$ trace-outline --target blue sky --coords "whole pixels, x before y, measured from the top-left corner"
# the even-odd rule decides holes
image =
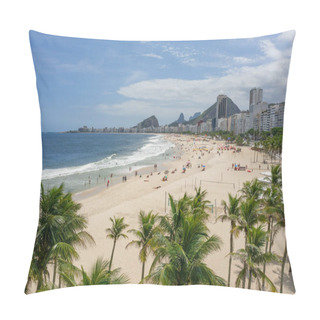
[[[264,101],[269,103],[285,101],[286,84],[294,31],[265,37],[235,40],[195,41],[159,41],[155,42],[96,40],[53,36],[31,31],[30,38],[34,62],[36,69],[42,120],[42,131],[62,131],[79,128],[84,125],[97,128],[125,126],[130,128],[151,115],[155,115],[161,125],[168,124],[176,120],[181,112],[188,118],[196,112],[202,112],[212,105],[219,94],[227,94],[243,111],[248,109],[250,88],[259,87],[264,90]]]

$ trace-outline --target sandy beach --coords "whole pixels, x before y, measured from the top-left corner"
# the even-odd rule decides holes
[[[74,199],[82,205],[80,212],[88,218],[88,226],[87,230],[93,237],[97,244],[84,249],[79,249],[80,258],[74,264],[78,266],[83,266],[85,270],[89,270],[96,259],[100,257],[110,259],[113,241],[106,238],[105,229],[111,226],[110,217],[124,217],[125,223],[129,224],[129,229],[138,228],[138,215],[141,209],[146,212],[152,211],[161,215],[169,212],[168,199],[168,194],[172,195],[174,199],[179,199],[186,192],[193,196],[195,192],[195,187],[200,187],[207,191],[207,198],[212,204],[211,214],[208,225],[212,234],[218,235],[222,239],[223,243],[221,250],[212,254],[207,258],[206,263],[218,275],[226,279],[228,275],[228,263],[230,222],[216,222],[216,217],[223,213],[221,201],[228,199],[228,193],[235,194],[241,189],[244,182],[257,178],[262,178],[264,172],[268,171],[270,165],[263,162],[263,155],[256,152],[247,147],[241,147],[241,152],[234,152],[234,150],[220,150],[226,144],[222,141],[192,137],[185,135],[169,135],[165,137],[176,145],[176,152],[165,165],[169,173],[155,171],[154,168],[148,169],[135,175],[130,176],[126,182],[122,182],[92,191],[87,191],[73,195]],[[139,283],[141,275],[141,263],[138,258],[138,249],[133,247],[125,248],[129,241],[134,238],[127,232],[128,238],[117,241],[113,263],[113,268],[120,267],[122,272],[128,275],[131,283]],[[267,266],[267,274],[277,287],[279,288],[281,264]],[[277,234],[273,248],[274,252],[282,256],[284,248],[284,232],[282,231]],[[231,281],[231,286],[235,286],[235,281],[237,274],[239,261],[233,261]],[[294,291],[291,280],[286,277],[284,285],[284,292],[290,293]],[[235,242],[235,251],[243,246],[244,240],[242,235]],[[234,171],[231,166],[236,163],[247,169],[242,171]],[[146,272],[148,272],[153,256],[149,256],[146,265]],[[183,169],[189,161],[191,165],[183,174]],[[161,181],[166,174],[168,181]],[[288,263],[284,274],[288,274]]]

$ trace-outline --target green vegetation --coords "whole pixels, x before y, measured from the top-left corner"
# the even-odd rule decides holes
[[[137,239],[132,241],[128,243],[127,248],[133,245],[141,249],[139,253],[139,258],[142,264],[141,283],[143,283],[144,279],[145,268],[145,264],[149,253],[153,247],[152,244],[153,239],[158,229],[155,225],[159,217],[150,211],[147,215],[144,211],[140,211],[139,218],[139,229],[132,229],[128,231],[134,234]]]
[[[263,183],[256,179],[244,183],[239,195],[228,194],[228,201],[222,201],[224,213],[216,219],[230,223],[230,238],[228,259],[229,264],[227,281],[215,273],[212,265],[208,265],[207,258],[219,250],[223,244],[220,238],[209,231],[208,224],[210,216],[206,191],[196,188],[194,197],[186,194],[177,201],[169,194],[170,211],[164,215],[155,214],[151,211],[147,213],[141,210],[138,216],[139,228],[127,230],[133,237],[125,248],[135,247],[139,249],[138,256],[142,266],[140,283],[149,283],[167,285],[186,285],[199,284],[241,287],[251,289],[254,285],[257,289],[283,292],[284,271],[287,258],[287,249],[285,243],[282,257],[275,254],[272,249],[276,234],[285,226],[282,187],[281,166],[271,166],[271,175]],[[129,279],[119,268],[111,269],[117,241],[121,238],[125,239],[129,238],[124,232],[129,227],[122,218],[110,217],[111,227],[106,229],[107,238],[114,240],[109,261],[98,257],[89,272],[72,264],[80,257],[76,249],[94,243],[93,238],[86,232],[87,220],[78,212],[81,206],[73,201],[70,193],[64,193],[62,185],[45,192],[42,186],[41,192],[39,225],[26,290],[27,294],[33,282],[37,292],[64,286],[115,284],[129,283]],[[266,274],[267,268],[270,264],[281,264],[279,289]],[[235,251],[234,240],[242,235],[244,239],[243,247]],[[145,269],[148,258],[152,258],[151,267],[147,273]],[[236,272],[234,281],[231,275]],[[235,263],[238,259],[242,264]]]
[[[62,278],[67,287],[77,286],[84,285],[95,285],[118,284],[124,284],[129,283],[129,278],[125,275],[120,273],[120,268],[115,269],[110,271],[110,261],[101,259],[103,258],[98,258],[92,267],[90,273],[85,272],[83,268],[80,270],[74,270],[71,272],[63,272],[61,275]],[[81,275],[81,282],[77,283],[74,276],[79,274]]]
[[[37,292],[57,288],[62,286],[62,282],[69,287],[72,283],[76,286],[75,277],[82,274],[83,279],[81,284],[87,284],[88,277],[84,271],[80,271],[72,262],[80,257],[76,249],[84,248],[89,244],[95,244],[93,237],[85,231],[87,224],[87,219],[78,213],[81,206],[72,200],[72,194],[63,192],[63,183],[58,187],[54,187],[46,192],[42,185],[41,187],[39,222],[36,237],[34,250],[25,290],[26,294],[30,292],[31,283],[35,284]],[[111,271],[111,263],[107,262],[97,261],[96,267],[104,267],[108,264],[109,280],[110,283],[121,281],[127,282],[127,278],[122,275],[118,278],[119,269]],[[59,283],[57,287],[56,281],[57,273],[59,276]],[[53,266],[53,271],[49,270],[49,266]],[[50,279],[51,274],[52,280]]]
[[[229,275],[230,279],[231,257],[237,258],[243,263],[243,267],[238,273],[236,280],[235,286],[245,288],[248,280],[247,288],[250,289],[255,281],[259,290],[265,290],[266,285],[274,292],[278,291],[275,286],[266,274],[266,268],[268,264],[282,262],[281,268],[280,285],[280,292],[283,292],[283,288],[284,268],[287,257],[287,253],[286,244],[282,259],[272,252],[272,247],[276,233],[285,226],[283,205],[281,167],[278,165],[271,167],[271,176],[266,179],[266,183],[259,182],[257,179],[244,183],[242,188],[240,197],[233,196],[229,193],[229,203],[222,202],[225,212],[225,214],[218,217],[218,219],[231,221],[230,242]],[[233,236],[238,237],[241,231],[244,233],[245,242],[244,247],[236,252],[233,252]]]
[[[197,189],[195,197],[190,197],[185,194],[182,199],[175,201],[170,195],[171,213],[161,218],[159,233],[155,234],[153,241],[154,245],[154,260],[151,266],[149,275],[146,277],[146,281],[157,284],[168,285],[185,285],[198,284],[225,285],[225,280],[216,275],[212,269],[207,266],[204,260],[208,255],[215,251],[219,250],[222,243],[219,237],[210,234],[206,223],[208,219],[208,215],[206,211],[208,202],[204,200],[206,193],[201,191],[201,189]]]
[[[228,195],[229,199],[229,206],[226,201],[222,201],[222,203],[224,210],[225,215],[221,215],[217,218],[222,220],[222,222],[228,220],[226,221],[230,221],[231,225],[230,234],[230,250],[229,263],[228,276],[228,280],[227,285],[230,286],[232,260],[232,257],[234,244],[233,235],[236,228],[237,221],[239,221],[240,214],[240,210],[239,205],[241,199],[237,196],[233,196],[229,193]]]
[[[113,220],[111,217],[110,220],[112,223],[112,227],[107,229],[106,228],[107,238],[113,239],[113,246],[110,260],[109,267],[109,271],[110,273],[111,269],[114,253],[117,240],[122,237],[123,238],[128,238],[126,234],[122,233],[129,225],[125,224],[124,222],[124,218],[115,218],[114,216]]]

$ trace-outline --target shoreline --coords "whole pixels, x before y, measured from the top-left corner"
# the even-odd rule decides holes
[[[133,176],[136,170],[140,173],[151,172],[155,163],[158,165],[158,170],[162,170],[162,164],[170,159],[175,150],[175,145],[171,144],[163,135],[151,134],[153,135],[145,134],[146,138],[141,139],[143,144],[128,152],[123,153],[120,148],[119,154],[115,154],[117,150],[112,150],[113,154],[105,157],[101,159],[99,158],[88,163],[81,164],[58,168],[48,168],[43,170],[43,179],[40,180],[44,185],[46,189],[65,183],[65,190],[78,195],[80,193],[94,193],[103,188],[109,179],[111,185],[121,182],[121,176]]]
[[[173,158],[161,164],[167,171],[168,181],[162,181],[163,175],[163,168],[158,176],[156,172],[147,179],[147,175],[152,167],[146,168],[142,177],[131,175],[126,182],[114,184],[108,188],[93,188],[88,191],[83,191],[74,195],[74,200],[82,205],[78,213],[87,217],[88,225],[86,230],[95,239],[95,245],[78,249],[79,259],[74,262],[75,266],[89,271],[97,258],[110,259],[113,242],[106,238],[105,230],[111,226],[110,217],[124,218],[124,222],[129,225],[128,230],[139,228],[138,216],[141,210],[147,213],[151,211],[155,214],[164,215],[170,212],[168,196],[170,193],[176,201],[185,194],[194,195],[195,189],[200,187],[207,192],[206,200],[210,201],[211,208],[209,220],[207,225],[211,234],[218,236],[223,242],[221,250],[207,257],[205,263],[218,275],[227,280],[228,274],[228,263],[230,228],[230,223],[217,221],[217,217],[223,213],[222,200],[227,201],[229,192],[233,195],[238,193],[244,182],[263,177],[270,164],[264,164],[262,154],[258,154],[260,161],[251,161],[257,157],[251,147],[241,147],[241,152],[237,153],[232,150],[223,150],[224,141],[215,141],[210,139],[181,135],[170,135],[169,139],[175,146],[178,158]],[[129,277],[131,284],[139,283],[141,274],[141,263],[139,259],[139,249],[134,247],[126,248],[127,244],[136,238],[124,230],[129,239],[118,239],[113,261],[113,267],[118,268]],[[280,256],[283,252],[285,240],[284,230],[280,230],[276,236],[273,249]],[[267,274],[276,284],[279,278],[281,265],[275,265],[267,268]],[[234,288],[239,262],[234,260],[231,278],[231,283]],[[234,242],[234,251],[242,248],[244,244],[244,238],[242,234]],[[288,280],[284,288],[285,293],[294,293],[293,284]],[[234,163],[247,166],[247,170],[239,171],[232,169]],[[153,258],[149,256],[145,265],[146,273],[150,268]],[[193,165],[183,173],[182,169],[189,161]]]
[[[112,249],[112,242],[106,238],[105,229],[111,226],[110,218],[123,216],[125,223],[129,225],[128,229],[139,228],[138,217],[140,211],[157,213],[163,216],[169,212],[168,194],[171,194],[175,200],[179,199],[186,193],[194,196],[196,186],[208,191],[206,198],[211,204],[211,210],[208,225],[211,234],[215,234],[221,238],[223,243],[221,250],[208,257],[205,262],[220,276],[226,279],[228,270],[228,260],[230,225],[216,220],[217,216],[223,213],[222,200],[227,200],[228,193],[235,194],[241,189],[244,182],[263,177],[262,173],[266,173],[268,165],[263,163],[263,158],[259,154],[260,162],[252,162],[254,151],[249,147],[243,147],[241,152],[235,153],[231,150],[218,150],[225,142],[187,136],[176,135],[171,137],[181,155],[181,159],[171,160],[164,164],[169,172],[167,181],[162,181],[163,174],[154,174],[147,179],[133,176],[127,182],[114,185],[110,188],[79,200],[82,207],[79,213],[85,215],[88,220],[88,226],[87,230],[94,238],[97,245],[79,250],[80,259],[74,262],[79,267],[83,266],[84,270],[90,270],[93,263],[99,256],[109,260]],[[139,249],[135,248],[126,249],[127,243],[135,238],[127,232],[128,239],[118,240],[113,262],[114,267],[120,267],[122,272],[128,275],[131,283],[139,283],[141,274],[141,263],[138,258]],[[277,236],[273,249],[279,254],[283,253],[284,232],[280,231]],[[268,269],[268,275],[276,282],[281,266],[276,265]],[[231,169],[233,162],[245,166],[249,169],[245,171],[235,171]],[[244,239],[241,235],[234,243],[234,249],[238,251],[243,245]],[[230,279],[234,285],[238,262],[236,262]],[[147,273],[152,262],[151,255],[147,260],[145,268]],[[285,287],[284,292],[290,293],[294,290],[289,284]],[[182,168],[189,161],[193,164],[183,173]],[[202,165],[206,166],[202,172]]]
[[[109,178],[110,183],[109,187],[106,186],[106,182],[100,183],[99,185],[93,186],[90,188],[75,192],[72,193],[74,201],[78,201],[87,198],[94,195],[98,194],[104,190],[110,189],[119,184],[126,183],[130,181],[134,178],[138,177],[141,179],[146,178],[151,175],[156,175],[160,174],[164,171],[171,167],[172,163],[174,163],[178,160],[172,158],[171,160],[167,160],[157,163],[157,167],[156,169],[151,165],[147,165],[136,170],[132,170],[123,175],[128,177],[126,182],[121,181],[120,174],[118,177],[117,175],[112,178]],[[175,149],[171,155],[175,155],[177,147],[170,139],[166,139],[166,134],[153,134],[156,135],[164,135],[164,139],[168,140],[174,145],[167,150],[163,153],[167,153],[171,149]],[[138,172],[136,177],[135,172]],[[141,174],[141,178],[140,177]]]

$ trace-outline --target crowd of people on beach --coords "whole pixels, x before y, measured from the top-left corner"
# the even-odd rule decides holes
[[[188,152],[192,151],[192,154],[190,158],[186,163],[182,165],[182,169],[181,173],[184,174],[188,171],[186,170],[192,168],[191,158],[199,160],[203,163],[197,163],[196,167],[202,171],[206,171],[206,166],[201,159],[206,155],[204,154],[209,154],[214,149],[213,146],[209,140],[204,140],[194,139],[193,143],[189,143],[185,144],[183,140],[181,140],[182,143],[176,147],[176,152],[171,155],[174,160],[180,160],[183,151]],[[137,170],[133,170],[131,166],[128,168],[129,174],[134,175],[135,177],[139,176],[139,178],[146,177],[144,181],[149,182],[149,179],[156,171],[159,176],[162,172],[158,172],[158,166],[155,162],[153,165],[153,170],[149,173],[143,174]],[[236,151],[236,147],[232,145],[226,144],[217,145],[216,151],[219,156],[225,151]],[[166,170],[164,174],[161,179],[163,181],[168,181],[168,175],[169,173],[173,174],[177,172],[177,168],[172,170]],[[236,171],[247,170],[247,166],[244,167],[236,163],[232,163],[232,169]],[[106,188],[109,188],[112,182],[113,174],[111,173],[109,179],[105,177],[103,178]],[[128,178],[127,175],[122,175],[122,183],[127,182]],[[92,181],[91,177],[89,175],[88,180],[88,184],[91,185]],[[97,179],[97,185],[101,178],[100,173]],[[195,143],[200,141],[200,145]],[[201,142],[203,143],[201,146]]]

